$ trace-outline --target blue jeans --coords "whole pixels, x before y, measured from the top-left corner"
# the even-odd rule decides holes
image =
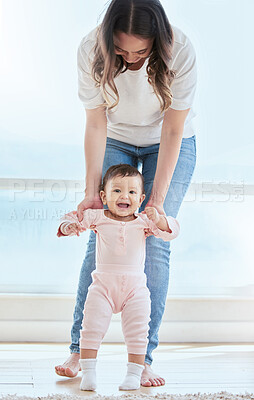
[[[168,288],[169,276],[170,242],[165,242],[161,239],[151,236],[146,239],[146,251],[145,272],[147,276],[147,285],[150,291],[151,297],[151,310],[147,351],[145,361],[148,365],[152,363],[152,352],[158,345],[158,333],[164,311]],[[142,173],[144,177],[146,197],[139,211],[143,211],[149,199],[152,187],[157,164],[157,160],[159,148],[159,144],[152,145],[147,147],[139,147],[121,142],[107,137],[107,141],[102,173],[103,177],[109,166],[121,163],[126,163],[136,167],[142,167]],[[183,138],[178,159],[164,203],[164,209],[166,214],[176,218],[180,207],[191,181],[196,162],[196,139],[195,135],[189,138]],[[83,318],[83,313],[84,305],[89,287],[92,282],[91,274],[95,268],[96,240],[96,234],[91,231],[87,247],[86,255],[81,268],[75,308],[73,316],[74,320],[71,332],[72,342],[70,346],[71,353],[79,353],[79,345],[80,331]]]

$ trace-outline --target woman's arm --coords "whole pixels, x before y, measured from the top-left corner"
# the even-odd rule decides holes
[[[104,159],[106,145],[107,131],[107,120],[104,107],[99,107],[95,109],[86,109],[86,125],[84,147],[85,151],[86,171],[86,184],[85,191],[86,195],[93,195],[98,194],[98,189],[101,182],[103,161]]]
[[[162,128],[160,146],[158,155],[157,166],[155,174],[153,186],[147,206],[155,206],[159,212],[163,211],[163,205],[173,174],[178,158],[180,150],[185,120],[190,109],[182,110],[175,110],[170,108],[165,113]]]
[[[80,222],[83,218],[83,211],[88,208],[103,208],[98,189],[101,183],[103,162],[105,153],[107,133],[107,120],[105,110],[102,106],[94,109],[86,109],[86,124],[84,146],[85,154],[86,170],[85,193],[85,199],[79,204],[77,209],[78,213],[78,219]]]

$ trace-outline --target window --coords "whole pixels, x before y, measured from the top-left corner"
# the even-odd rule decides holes
[[[84,111],[77,95],[76,50],[83,36],[95,27],[103,4],[99,1],[88,6],[80,0],[59,7],[59,3],[47,0],[11,2],[4,0],[2,4],[1,24],[0,105],[2,111],[0,118],[0,146],[1,252],[1,284],[1,292],[45,293],[76,293],[79,271],[84,257],[88,232],[77,238],[61,240],[56,237],[56,230],[61,213],[74,209],[83,197],[84,164],[83,149]],[[253,254],[251,250],[252,229],[250,218],[253,208],[253,156],[254,144],[252,122],[253,55],[249,54],[254,6],[252,0],[226,2],[207,0],[193,2],[162,1],[171,23],[184,31],[192,41],[197,53],[199,78],[196,100],[197,163],[192,185],[179,212],[181,235],[172,243],[170,295],[210,295],[226,294],[254,295]]]

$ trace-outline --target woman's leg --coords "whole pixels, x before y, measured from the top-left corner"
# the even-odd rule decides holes
[[[79,345],[80,331],[82,323],[84,305],[89,287],[92,281],[91,274],[95,268],[95,260],[96,234],[91,230],[89,241],[87,247],[86,255],[81,268],[78,287],[75,307],[73,317],[73,325],[71,331],[71,337],[72,341],[70,348],[71,353],[80,353]],[[102,178],[110,166],[120,163],[126,163],[137,167],[137,159],[134,153],[136,147],[108,138],[107,137],[107,142],[102,173]],[[78,374],[79,367],[79,354],[72,354],[64,364],[55,367],[57,374],[72,377]]]
[[[146,257],[145,270],[147,277],[147,283],[151,296],[151,320],[149,326],[149,340],[145,362],[150,365],[152,362],[152,352],[158,345],[158,333],[165,307],[168,289],[169,275],[170,242],[165,242],[161,239],[151,236],[146,239]],[[178,160],[175,168],[167,195],[164,202],[164,207],[166,214],[176,218],[180,207],[191,181],[196,162],[196,138],[194,136],[190,138],[183,138]],[[145,208],[146,203],[149,199],[153,183],[157,162],[158,152],[154,146],[150,146],[150,149],[143,148],[143,173],[145,180],[146,199],[142,206],[141,211]],[[155,380],[155,386],[162,383]]]

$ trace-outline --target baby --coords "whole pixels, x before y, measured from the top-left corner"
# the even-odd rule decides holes
[[[80,390],[96,390],[96,361],[97,353],[103,338],[107,331],[113,313],[121,313],[122,328],[128,352],[127,374],[123,382],[119,387],[120,390],[134,390],[140,388],[140,380],[144,365],[150,317],[150,293],[146,285],[146,276],[144,272],[145,260],[145,230],[157,237],[167,241],[174,239],[179,233],[179,224],[173,217],[160,215],[154,207],[146,207],[142,213],[135,213],[145,198],[143,176],[137,169],[127,164],[120,164],[109,167],[105,175],[100,190],[100,196],[103,203],[109,209],[85,209],[83,220],[79,223],[76,210],[62,217],[57,236],[69,236],[76,235],[92,226],[96,231],[96,269],[92,274],[93,281],[89,288],[85,304],[80,341],[80,347],[81,351],[80,364],[82,372]]]

